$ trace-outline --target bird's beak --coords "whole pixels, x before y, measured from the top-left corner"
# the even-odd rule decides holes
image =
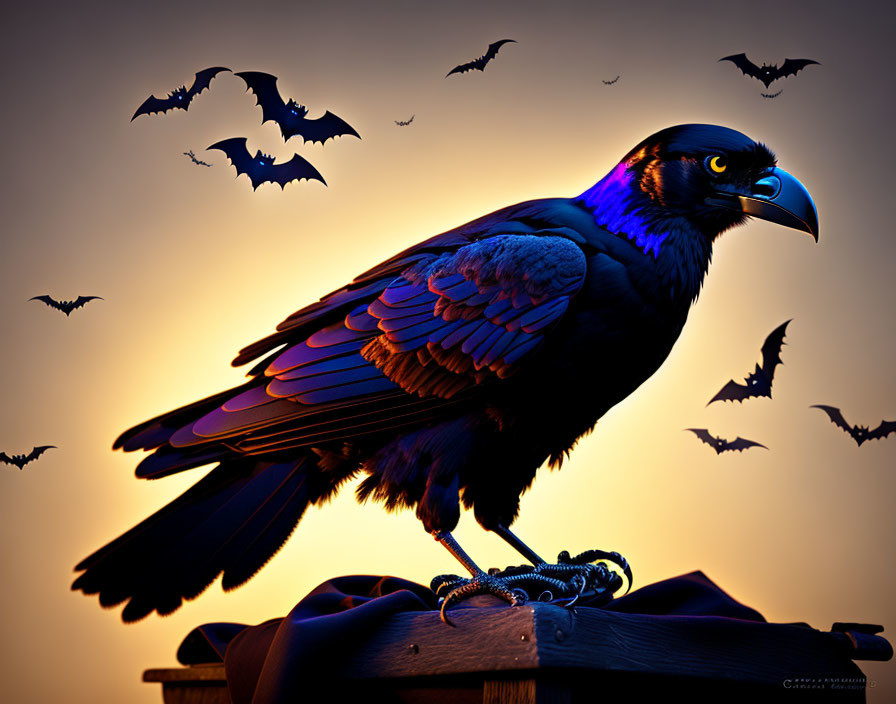
[[[773,222],[808,233],[818,240],[818,224],[817,211],[811,196],[801,182],[786,171],[776,167],[754,183],[748,194],[723,191],[716,191],[705,201],[709,205],[738,210],[748,215]]]

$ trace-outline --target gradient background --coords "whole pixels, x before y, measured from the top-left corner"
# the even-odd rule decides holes
[[[254,623],[286,613],[302,595],[326,578],[347,573],[394,574],[422,582],[458,567],[409,514],[357,506],[350,488],[322,509],[311,509],[284,550],[250,584],[226,596],[217,584],[173,615],[127,626],[69,587],[74,563],[189,487],[204,468],[151,484],[133,479],[137,456],[110,452],[112,439],[138,421],[241,382],[243,371],[228,367],[237,349],[269,333],[282,318],[407,245],[497,208],[531,198],[578,194],[602,176],[641,138],[667,125],[698,121],[728,125],[768,144],[812,193],[820,212],[821,242],[769,223],[755,222],[722,237],[705,288],[674,351],[659,373],[605,417],[560,473],[544,469],[523,501],[517,531],[541,554],[598,547],[621,550],[635,567],[636,587],[697,569],[774,622],[804,621],[825,630],[836,620],[881,623],[896,637],[894,506],[896,437],[858,447],[809,404],[840,405],[849,421],[870,424],[896,416],[893,369],[896,238],[892,224],[894,11],[877,2],[821,3],[617,2],[514,3],[366,3],[195,3],[168,9],[122,3],[34,4],[4,10],[3,71],[2,313],[0,448],[12,454],[44,443],[60,446],[23,471],[0,466],[0,557],[2,564],[0,699],[5,702],[159,702],[159,687],[139,683],[144,667],[175,665],[175,648],[192,626],[218,620]],[[363,136],[318,145],[284,144],[238,78],[224,73],[184,112],[128,119],[150,92],[160,96],[210,65],[275,73],[284,95],[346,118]],[[296,151],[313,162],[329,182],[252,187],[206,145],[236,135],[284,160]],[[704,407],[725,381],[751,371],[765,335],[792,317],[772,400]],[[778,99],[761,99],[762,86],[717,58],[742,51],[758,63],[808,56],[823,63],[771,86]],[[466,514],[456,535],[482,565],[504,565],[519,558]],[[719,456],[681,429],[694,426],[757,440],[772,448]],[[864,663],[871,702],[896,701],[895,664]],[[449,68],[483,53],[489,41],[514,37],[486,71],[443,79]],[[46,292],[60,299],[88,293],[105,297],[66,317],[27,299]],[[215,167],[197,168],[182,153],[190,148]]]

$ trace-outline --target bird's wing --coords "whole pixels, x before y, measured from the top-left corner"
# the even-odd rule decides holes
[[[586,269],[585,257],[578,245],[559,237],[506,235],[490,238],[408,268],[365,310],[383,333],[364,347],[362,354],[406,391],[425,397],[432,395],[449,398],[461,390],[493,377],[506,378],[518,368],[519,362],[542,343],[546,332],[566,313],[571,297],[581,289]]]
[[[560,235],[494,235],[478,241],[470,233],[458,229],[424,242],[370,270],[350,285],[286,319],[274,336],[244,350],[236,360],[240,364],[280,346],[251,370],[255,378],[243,386],[151,420],[124,433],[116,444],[129,450],[161,448],[138,467],[138,476],[156,477],[212,462],[233,451],[258,454],[356,437],[434,419],[474,397],[481,381],[499,382],[524,363],[563,314],[585,277],[585,256],[576,244]]]

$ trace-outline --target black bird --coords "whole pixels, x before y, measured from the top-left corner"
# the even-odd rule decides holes
[[[603,179],[576,197],[534,200],[507,207],[417,244],[367,271],[349,284],[289,316],[272,335],[241,350],[233,365],[257,360],[244,384],[144,422],[122,434],[113,445],[126,451],[151,450],[135,470],[139,478],[157,478],[216,462],[217,466],[180,497],[79,563],[74,587],[110,606],[127,602],[121,618],[132,622],[154,611],[170,613],[222,575],[224,590],[245,583],[284,543],[309,505],[325,501],[353,476],[364,474],[358,498],[382,500],[388,509],[414,508],[421,523],[469,567],[474,588],[489,581],[450,537],[465,505],[485,529],[496,532],[535,564],[543,561],[507,529],[518,513],[519,498],[544,462],[557,466],[606,411],[625,398],[660,367],[679,335],[708,268],[717,235],[753,216],[817,235],[817,215],[809,194],[797,180],[778,167],[770,150],[735,130],[709,125],[683,125],[662,130],[636,145]]]

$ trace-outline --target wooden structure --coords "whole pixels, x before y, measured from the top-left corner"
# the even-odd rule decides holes
[[[580,608],[575,612],[553,605],[537,603],[515,608],[500,607],[456,608],[450,613],[456,628],[442,624],[436,612],[404,612],[391,617],[372,636],[357,644],[353,657],[340,659],[326,677],[328,693],[307,701],[410,702],[472,702],[488,704],[535,704],[587,702],[635,702],[677,698],[690,702],[865,702],[865,676],[851,659],[888,659],[893,653],[887,641],[858,624],[844,624],[855,629],[848,632],[823,632],[801,625],[769,624],[729,619],[722,632],[717,619],[695,616],[653,616]],[[164,704],[230,704],[222,664],[146,670],[143,681],[163,683]]]

